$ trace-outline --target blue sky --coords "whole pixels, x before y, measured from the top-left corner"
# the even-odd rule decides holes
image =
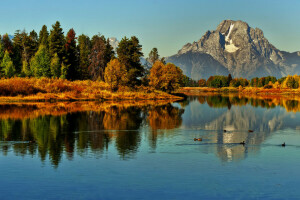
[[[271,43],[281,50],[290,51],[300,51],[300,1],[294,0],[285,1],[271,0],[253,0],[249,1],[239,0],[149,0],[78,0],[18,0],[8,1],[1,1],[0,24],[0,34],[8,33],[13,34],[17,29],[29,31],[33,29],[39,32],[43,24],[47,24],[48,28],[58,20],[66,32],[71,28],[75,29],[77,35],[84,33],[90,36],[99,33],[103,34],[107,37],[116,37],[120,40],[124,36],[137,36],[143,46],[143,51],[146,57],[153,47],[157,47],[161,56],[169,56],[176,53],[185,43],[196,41],[208,30],[214,30],[221,21],[225,19],[242,20],[248,22],[251,27],[257,27],[262,29],[265,35]]]

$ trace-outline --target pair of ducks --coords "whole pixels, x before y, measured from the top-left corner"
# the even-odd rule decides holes
[[[283,147],[287,146],[286,145],[285,142],[282,144],[280,145]],[[240,144],[245,145],[245,141],[241,142],[240,143]]]

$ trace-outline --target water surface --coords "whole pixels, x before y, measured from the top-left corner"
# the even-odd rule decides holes
[[[92,102],[44,104],[0,104],[0,199],[193,199],[197,198],[206,199],[250,199],[263,198],[267,199],[300,198],[298,187],[300,183],[300,104],[297,99],[279,98],[268,99],[232,96],[191,96],[186,101],[172,103],[168,102],[106,102],[102,103]],[[202,138],[204,141],[194,141],[193,138]],[[240,141],[245,141],[246,145],[240,145]],[[280,145],[286,141],[286,148]],[[248,132],[249,128],[255,132]]]

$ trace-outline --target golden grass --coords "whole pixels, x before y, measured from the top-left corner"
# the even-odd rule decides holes
[[[111,92],[109,85],[103,82],[86,80],[87,81],[71,81],[60,79],[55,79],[43,78],[39,79],[35,78],[13,78],[9,79],[0,79],[0,102],[8,102],[31,101],[62,101],[95,100],[140,100],[151,99],[155,100],[160,99],[180,99],[182,98],[162,92],[154,90],[148,87],[144,87],[142,86],[132,89],[125,87],[120,88],[118,92]]]

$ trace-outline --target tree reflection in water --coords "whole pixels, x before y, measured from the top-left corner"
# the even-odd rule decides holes
[[[275,113],[265,112],[265,109],[271,109],[279,106],[285,108],[287,112],[298,112],[300,108],[299,100],[295,97],[292,99],[280,97],[266,98],[249,97],[233,95],[223,96],[219,95],[203,96],[194,96],[178,103],[179,107],[169,102],[125,102],[121,103],[107,102],[61,103],[51,104],[47,103],[5,104],[0,104],[0,148],[3,155],[7,155],[9,151],[13,151],[15,155],[20,156],[30,155],[37,156],[43,161],[49,158],[53,166],[57,167],[61,161],[63,154],[71,161],[75,155],[84,156],[91,153],[100,158],[110,147],[116,149],[121,159],[129,159],[135,156],[141,145],[143,129],[151,148],[156,149],[159,138],[170,137],[173,132],[167,130],[173,130],[182,126],[189,127],[196,125],[203,129],[216,131],[207,135],[211,143],[219,145],[208,145],[222,161],[227,161],[244,159],[248,154],[257,152],[260,144],[274,131],[284,127],[282,117],[287,117],[286,113]],[[264,108],[258,112],[245,107],[245,105]],[[225,125],[231,125],[234,129],[225,133],[222,131]],[[245,140],[249,146],[231,145]],[[258,130],[250,134],[246,131],[253,126]],[[205,103],[209,106],[211,110],[202,110]],[[192,118],[189,112],[185,112],[188,108],[194,112]],[[193,109],[195,104],[201,108]],[[290,125],[292,120],[288,118]],[[182,118],[185,113],[185,119]]]

